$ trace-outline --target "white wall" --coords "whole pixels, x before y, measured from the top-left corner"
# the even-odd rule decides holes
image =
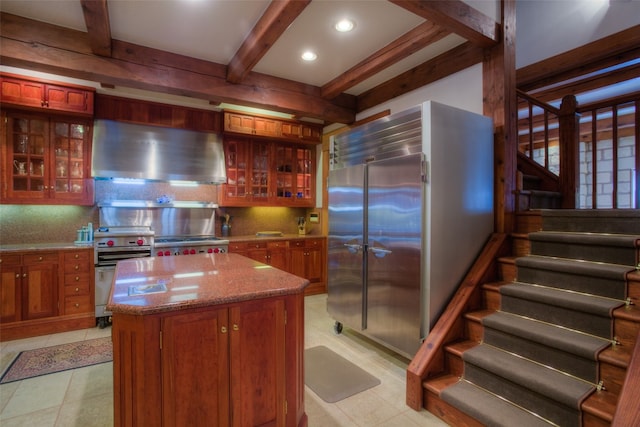
[[[516,0],[516,68],[520,68],[581,46],[631,27],[640,24],[640,0]]]
[[[357,114],[356,120],[361,120],[389,108],[392,114],[413,107],[427,100],[431,100],[465,110],[481,114],[483,110],[482,99],[482,64],[477,64],[473,66],[435,82],[363,111]]]

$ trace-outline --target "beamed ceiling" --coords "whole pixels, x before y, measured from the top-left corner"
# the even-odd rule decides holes
[[[214,105],[221,103],[261,108],[321,120],[327,123],[352,123],[359,112],[482,61],[483,49],[496,45],[500,38],[499,25],[486,14],[461,1],[405,0],[338,1],[316,0],[250,1],[208,0],[119,1],[109,0],[73,0],[23,1],[1,0],[0,61],[4,65],[96,82],[106,87],[130,88],[190,97],[207,101]],[[332,27],[335,20],[347,16],[356,22],[355,30],[347,34],[337,33]],[[319,57],[312,65],[299,59],[301,51],[308,48],[315,49]]]

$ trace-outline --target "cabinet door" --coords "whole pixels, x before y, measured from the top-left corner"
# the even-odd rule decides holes
[[[90,157],[88,156],[90,127],[88,123],[83,120],[53,120],[51,124],[52,158],[51,172],[52,198],[58,201],[74,202],[79,201],[92,201],[93,195],[92,181],[90,177]]]
[[[268,264],[276,268],[281,270],[288,271],[289,262],[288,251],[288,241],[274,241],[267,243],[268,253]]]
[[[163,426],[230,426],[229,371],[229,341],[230,329],[228,325],[228,310],[225,308],[165,317],[162,322],[162,338],[161,353],[163,401],[161,409],[163,414]],[[246,348],[251,351],[251,347]]]
[[[224,141],[226,169],[227,173],[227,183],[222,185],[219,194],[221,205],[231,206],[244,205],[246,206],[249,202],[249,193],[248,189],[250,156],[250,144],[249,140],[239,138],[227,137]]]
[[[252,141],[251,164],[251,170],[249,186],[250,199],[253,205],[264,205],[268,204],[270,197],[270,182],[272,178],[271,172],[271,146],[268,142],[256,141]]]
[[[232,425],[237,427],[270,425],[271,426],[285,426],[285,317],[283,300],[259,300],[245,303],[230,308],[230,327],[231,403],[233,416]]]
[[[240,133],[251,135],[254,133],[254,117],[236,113],[226,112],[224,114],[225,119],[224,128],[225,131]]]
[[[49,121],[41,116],[27,113],[10,113],[7,117],[6,140],[3,148],[7,154],[6,156],[7,162],[4,166],[2,195],[4,200],[19,202],[35,202],[42,201],[49,197],[49,182],[48,177],[50,161],[48,156],[49,128]]]
[[[22,279],[22,270],[20,266],[20,255],[3,255],[0,265],[0,323],[7,323],[17,321],[21,319],[21,305],[20,286]]]
[[[45,84],[6,77],[1,78],[1,103],[19,105],[30,107],[44,107],[45,93]]]
[[[296,147],[295,152],[295,195],[294,200],[296,205],[313,207],[315,204],[315,147]]]
[[[23,277],[22,288],[22,320],[36,319],[56,316],[58,313],[58,294],[57,265],[46,262],[41,262],[28,265],[24,265],[23,270],[27,277]]]
[[[52,109],[77,113],[93,114],[94,106],[94,93],[90,91],[75,88],[52,85],[45,85],[45,106]]]
[[[280,122],[277,120],[259,117],[254,117],[254,135],[273,137],[279,137],[281,133],[280,126]]]

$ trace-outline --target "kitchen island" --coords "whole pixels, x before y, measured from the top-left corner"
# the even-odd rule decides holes
[[[114,425],[119,426],[141,425],[146,426],[249,426],[266,425],[294,427],[307,425],[304,403],[303,355],[304,349],[304,290],[309,281],[237,254],[224,254],[144,258],[120,261],[117,266],[107,309],[113,312],[114,380]]]

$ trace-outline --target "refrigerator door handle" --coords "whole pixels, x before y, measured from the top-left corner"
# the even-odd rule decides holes
[[[359,252],[362,248],[362,246],[358,244],[346,244],[345,242],[344,246],[347,247],[347,248],[349,252],[354,254]]]
[[[379,248],[371,247],[367,248],[373,253],[375,257],[380,258],[382,258],[387,255],[392,253],[392,251],[390,250]]]

